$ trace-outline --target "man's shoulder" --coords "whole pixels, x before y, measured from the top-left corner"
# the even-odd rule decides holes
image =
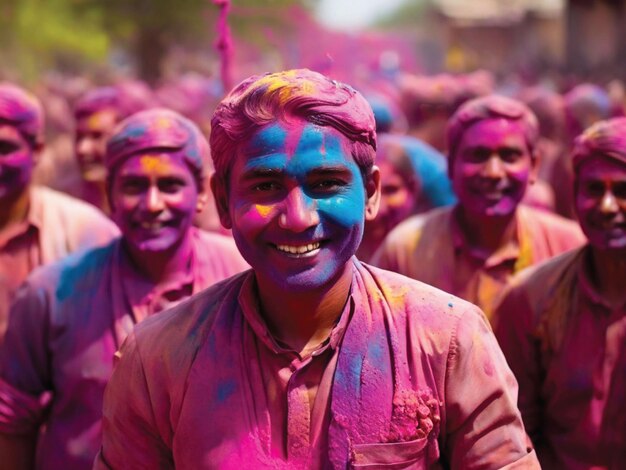
[[[222,308],[233,310],[237,308],[238,296],[244,281],[251,271],[245,271],[222,281],[192,296],[171,308],[145,319],[134,328],[134,333],[138,347],[148,356],[160,357],[164,354],[170,355],[182,350],[196,350],[208,335],[213,328],[218,311]]]
[[[390,232],[385,241],[385,244],[393,244],[399,246],[413,247],[427,232],[435,231],[448,232],[448,221],[451,216],[453,206],[446,206],[433,209],[425,213],[414,215],[408,218],[399,224]]]
[[[34,186],[32,190],[33,197],[36,198],[38,204],[42,204],[45,210],[53,210],[62,213],[75,216],[77,211],[81,214],[85,214],[99,219],[102,218],[108,220],[104,214],[99,209],[92,205],[75,197],[44,186]]]
[[[239,252],[233,238],[228,236],[193,227],[196,239],[201,246],[212,252],[212,254],[225,256],[228,257],[229,255],[236,254],[240,260],[241,258]]]
[[[115,249],[119,243],[119,239],[115,239],[108,244],[104,246],[76,251],[59,260],[35,268],[29,275],[26,282],[33,287],[40,287],[49,286],[61,290],[66,286],[82,283],[83,284],[95,279],[97,281],[102,270],[114,254]]]
[[[479,308],[473,304],[449,293],[425,283],[388,270],[365,264],[365,268],[371,275],[390,308],[392,315],[400,315],[405,314],[423,325],[428,325],[435,328],[446,323],[455,322],[465,314],[476,315],[483,315]]]
[[[44,227],[43,236],[64,239],[70,251],[78,249],[102,245],[119,234],[119,228],[101,210],[90,204],[74,197],[43,186],[36,186],[32,188],[33,207],[35,217],[43,223]]]
[[[520,297],[520,295],[527,299],[527,304],[531,306],[542,304],[547,301],[554,295],[558,295],[557,292],[562,283],[572,278],[577,271],[580,259],[583,254],[585,247],[577,249],[568,251],[529,267],[519,272],[512,277],[506,292],[508,296]]]
[[[534,227],[538,228],[541,227],[548,235],[557,235],[566,234],[583,240],[584,236],[579,225],[576,221],[569,219],[557,214],[544,210],[524,205],[520,205],[518,209],[522,215],[522,219],[530,228]]]

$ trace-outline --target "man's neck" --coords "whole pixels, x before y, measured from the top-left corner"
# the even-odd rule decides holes
[[[349,294],[352,280],[352,263],[348,262],[334,281],[322,288],[306,292],[291,292],[283,287],[257,279],[262,313],[265,320],[274,337],[304,355],[312,351],[328,337],[344,308]]]
[[[591,247],[590,254],[591,262],[589,266],[589,276],[597,291],[606,303],[612,307],[618,308],[626,304],[626,289],[624,289],[624,278],[626,278],[626,250],[601,250]]]
[[[31,200],[30,187],[26,187],[18,194],[5,198],[0,201],[0,233],[10,230],[12,227],[25,221],[28,215]]]
[[[142,252],[135,250],[127,245],[125,251],[134,270],[144,279],[152,285],[167,284],[181,278],[187,274],[190,268],[193,251],[193,247],[190,233],[189,232],[181,242],[171,249],[163,252]]]
[[[510,242],[515,239],[517,227],[515,212],[506,216],[485,216],[475,215],[466,211],[459,205],[457,213],[459,225],[468,244],[475,250],[489,254],[493,253]]]
[[[107,214],[110,214],[110,208],[106,192],[106,185],[104,181],[91,181],[83,180],[81,194],[81,199],[82,199],[99,208]]]

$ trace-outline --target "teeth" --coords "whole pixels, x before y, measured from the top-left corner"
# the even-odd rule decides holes
[[[304,254],[315,250],[319,248],[321,243],[316,242],[310,244],[298,246],[288,245],[276,245],[276,248],[280,251],[293,254]]]
[[[163,227],[163,223],[159,222],[143,222],[139,225],[144,229],[149,230],[157,230]]]

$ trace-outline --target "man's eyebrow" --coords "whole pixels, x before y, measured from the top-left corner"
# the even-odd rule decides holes
[[[275,177],[280,175],[284,173],[283,169],[270,168],[266,168],[260,167],[256,168],[252,167],[252,168],[246,170],[241,174],[240,178],[248,180],[253,179],[260,178]]]
[[[348,173],[351,171],[348,167],[341,165],[335,166],[326,166],[313,168],[311,171],[307,172],[312,175],[325,175],[329,174]]]

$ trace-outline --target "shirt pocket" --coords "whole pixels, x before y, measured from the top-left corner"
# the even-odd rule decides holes
[[[355,444],[353,447],[353,454],[351,464],[351,468],[360,469],[383,469],[387,470],[396,469],[421,469],[426,468],[424,449],[428,443],[428,437],[408,441],[387,443]]]

